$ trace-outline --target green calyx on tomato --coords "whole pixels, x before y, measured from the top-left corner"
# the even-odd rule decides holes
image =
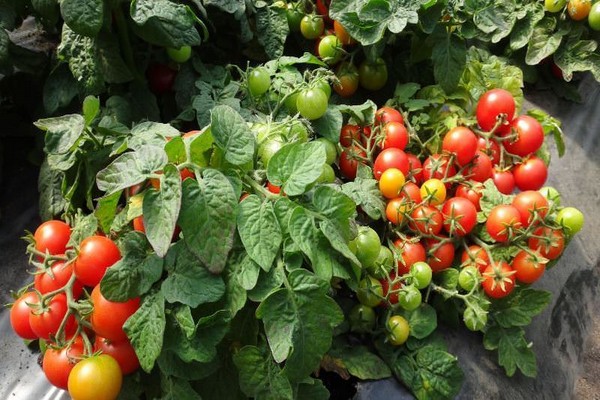
[[[339,62],[344,52],[340,41],[336,35],[327,35],[321,39],[318,45],[318,53],[319,57],[329,64],[335,64]]]
[[[322,35],[324,31],[324,22],[322,16],[312,15],[307,15],[303,17],[300,23],[300,31],[303,36],[307,39],[311,40],[316,39]]]

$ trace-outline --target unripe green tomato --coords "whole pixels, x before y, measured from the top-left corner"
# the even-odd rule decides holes
[[[398,294],[398,304],[403,308],[408,311],[413,311],[421,305],[422,300],[422,296],[420,291],[414,286],[410,285],[402,288]]]
[[[319,79],[317,82],[316,87],[322,90],[326,95],[328,100],[329,100],[332,91],[331,87],[326,79]]]
[[[356,293],[357,297],[361,304],[372,307],[379,305],[383,296],[383,288],[381,283],[375,278],[368,276],[359,282],[359,287]]]
[[[274,154],[282,148],[284,144],[280,137],[273,137],[266,140],[259,145],[258,154],[259,159],[262,161],[264,167],[266,168],[270,160]]]
[[[341,58],[343,54],[342,45],[336,35],[327,35],[320,40],[318,47],[318,53],[319,57],[329,64],[336,64]]]
[[[320,88],[315,88],[313,89],[306,89],[299,93],[296,102],[297,109],[301,116],[309,120],[315,120],[325,115],[328,107],[328,99],[326,94]]]
[[[469,292],[479,283],[481,275],[479,269],[474,266],[465,266],[460,272],[458,278],[458,283],[461,288],[468,292]]]
[[[184,63],[189,60],[191,56],[192,50],[190,46],[184,45],[178,49],[172,48],[168,48],[166,49],[168,57],[170,58],[174,61],[178,63]]]
[[[375,325],[376,321],[376,314],[372,307],[367,306],[363,304],[357,304],[351,310],[348,317],[351,331],[360,333],[372,331]]]
[[[287,6],[286,16],[289,28],[291,32],[299,32],[300,28],[301,20],[305,15],[300,8],[299,4],[288,3]]]
[[[580,231],[583,226],[584,221],[584,217],[583,213],[576,208],[572,207],[565,207],[557,213],[556,220],[559,224],[563,225],[566,229],[565,233],[570,236],[575,234]]]
[[[287,109],[289,114],[294,115],[298,113],[297,103],[298,95],[299,97],[299,92],[297,92],[290,95],[285,99],[284,104]]]
[[[473,313],[467,306],[463,315],[463,320],[467,328],[472,331],[479,331],[484,328],[487,323],[488,318],[486,313],[482,315],[478,318],[467,318],[466,316]]]
[[[290,124],[285,127],[285,138],[288,143],[295,142],[299,142],[304,143],[308,141],[309,135],[308,130],[302,122],[298,120],[293,120]]]
[[[381,245],[378,234],[372,228],[365,226],[358,227],[358,233],[356,237],[353,241],[356,245],[356,256],[364,268],[369,268],[374,264],[378,257]]]
[[[554,203],[555,205],[560,206],[561,202],[561,198],[560,194],[556,188],[549,186],[544,186],[546,187],[542,187],[539,191],[546,199]]]
[[[248,75],[248,87],[251,94],[256,97],[261,95],[267,92],[271,84],[271,80],[270,76],[268,72],[265,68],[261,67],[257,67],[252,70]]]
[[[419,289],[423,289],[427,287],[431,283],[432,277],[432,270],[430,266],[426,262],[418,261],[413,263],[410,269],[410,273],[412,276],[412,283]]]
[[[322,16],[312,15],[307,15],[302,18],[300,25],[300,30],[302,35],[307,39],[316,39],[322,35],[324,31],[324,22]]]
[[[389,318],[386,323],[386,327],[388,332],[387,337],[390,343],[395,346],[399,346],[405,343],[409,337],[410,331],[410,327],[407,320],[403,317],[399,315],[394,315]]]
[[[596,31],[600,31],[600,3],[596,2],[596,3],[592,5],[592,7],[588,16],[588,23],[590,27],[591,28]]]
[[[321,142],[324,146],[326,154],[326,163],[328,164],[332,164],[336,161],[337,157],[337,148],[335,144],[329,140],[325,138],[322,137],[315,140]]]
[[[316,182],[316,183],[320,183],[324,184],[333,183],[335,180],[335,173],[332,167],[328,164],[323,164],[323,169],[320,176],[319,177]]]
[[[380,246],[379,253],[377,258],[373,264],[367,268],[368,273],[374,277],[378,279],[383,279],[387,277],[393,268],[394,264],[394,257],[392,251],[388,247],[384,246]]]
[[[553,13],[555,13],[559,12],[564,9],[565,6],[567,2],[567,0],[545,0],[545,7],[546,11]]]

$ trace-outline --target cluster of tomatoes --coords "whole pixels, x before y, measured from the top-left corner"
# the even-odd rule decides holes
[[[407,147],[424,148],[414,143],[420,139],[406,128],[403,116],[398,110],[386,106],[377,111],[374,126],[344,125],[340,133],[339,171],[347,180],[355,179],[359,163],[371,166],[381,194],[387,203],[385,213],[388,224],[383,236],[389,238],[388,244],[382,244],[379,236],[373,228],[361,226],[350,245],[366,272],[356,292],[359,303],[349,316],[355,330],[370,331],[376,318],[373,307],[384,305],[389,309],[415,310],[422,302],[421,290],[430,285],[432,275],[459,265],[459,286],[469,294],[480,289],[491,300],[508,296],[518,282],[524,285],[533,283],[544,273],[547,263],[558,258],[564,249],[566,238],[581,229],[584,216],[572,207],[561,208],[559,195],[554,188],[542,188],[547,176],[547,166],[534,153],[543,145],[544,133],[539,121],[525,115],[514,117],[515,105],[512,95],[503,89],[492,89],[479,98],[476,111],[478,129],[460,126],[448,131],[442,139],[439,153],[421,157],[406,151]],[[402,344],[407,339],[410,328],[405,318],[392,312],[387,319],[388,340],[393,344]],[[486,189],[485,181],[489,190],[496,188],[503,194],[512,194],[515,188],[520,190],[519,194],[504,197],[502,202],[482,211],[481,199]],[[493,249],[512,246],[510,261],[493,256]],[[478,330],[484,327],[465,320],[469,329]]]
[[[600,31],[600,5],[596,2],[593,4],[592,0],[545,0],[545,10],[552,13],[566,12],[570,18],[576,21],[581,21],[587,19],[589,27],[597,31]]]
[[[49,382],[60,389],[67,389],[74,400],[88,398],[90,393],[108,399],[116,398],[120,389],[123,375],[130,374],[139,368],[139,360],[123,329],[124,322],[140,307],[140,299],[136,298],[123,302],[108,301],[100,291],[100,282],[106,271],[122,258],[119,248],[110,238],[98,235],[89,236],[80,242],[77,250],[70,248],[71,228],[67,223],[55,219],[42,223],[35,231],[32,243],[28,250],[32,255],[32,264],[36,266],[34,280],[13,304],[10,313],[11,324],[16,334],[26,340],[39,340],[44,343],[45,350],[42,360],[42,368]]]

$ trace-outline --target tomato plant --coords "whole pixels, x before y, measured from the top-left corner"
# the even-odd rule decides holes
[[[84,354],[83,342],[79,341],[75,341],[72,345],[58,349],[50,347],[45,352],[42,361],[42,366],[45,376],[52,385],[65,390],[68,388],[68,379],[71,371]]]
[[[250,93],[254,96],[259,96],[267,92],[271,84],[271,79],[268,72],[263,68],[259,67],[259,68],[252,69],[248,75],[248,86]]]
[[[97,335],[94,344],[94,350],[99,351],[110,356],[116,360],[120,368],[123,375],[127,375],[133,373],[139,368],[140,364],[134,348],[132,346],[129,341],[125,340],[119,341],[112,341]]]
[[[502,261],[501,263],[488,266],[483,273],[483,279],[482,286],[487,296],[494,299],[502,298],[507,296],[514,290],[515,284],[515,271],[510,265]]]
[[[545,268],[545,263],[543,258],[538,254],[534,254],[530,253],[525,250],[522,250],[514,256],[512,267],[515,271],[515,278],[520,282],[530,284],[536,281],[544,274]]]
[[[184,45],[178,48],[174,48],[170,47],[166,49],[169,58],[177,63],[184,63],[191,58],[192,52],[191,46]]]
[[[490,131],[498,124],[497,132],[502,133],[506,133],[509,129],[515,113],[515,100],[511,93],[506,90],[499,88],[485,92],[479,99],[476,110],[477,121],[481,128],[486,131]]]
[[[505,242],[516,235],[516,231],[522,227],[521,215],[518,209],[511,205],[498,205],[492,209],[486,222],[486,227],[487,231],[494,240],[501,242]]]
[[[389,199],[393,199],[399,196],[404,185],[405,181],[405,176],[399,169],[395,168],[389,168],[383,172],[380,178],[379,183],[379,189],[384,197]]]
[[[299,113],[305,118],[312,120],[317,119],[323,116],[327,110],[327,102],[328,104],[327,95],[320,89],[316,88],[314,89],[308,89],[301,92],[298,96],[296,104]]]
[[[316,39],[322,35],[324,31],[324,25],[323,18],[319,16],[315,15],[306,15],[301,19],[300,26],[300,31],[303,36],[307,39]]]
[[[29,318],[29,322],[31,329],[37,337],[48,340],[60,333],[59,328],[68,312],[67,298],[63,292],[54,296],[46,303],[42,303],[37,299],[32,302],[33,306],[30,311]],[[74,315],[68,316],[64,325],[64,329],[63,333],[67,338],[74,333],[76,328]]]
[[[92,356],[81,361],[74,366],[69,375],[68,380],[68,391],[73,400],[112,400],[116,399],[120,391],[123,379],[121,371],[117,362],[111,356],[104,354]]]
[[[447,152],[454,154],[459,165],[463,166],[469,163],[475,155],[478,147],[478,140],[475,134],[468,128],[460,126],[452,129],[445,134],[442,144],[442,149]]]
[[[393,346],[399,346],[405,343],[408,338],[410,331],[410,327],[406,319],[399,315],[394,315],[389,318],[386,323],[386,326],[388,330],[387,338]]]
[[[27,340],[33,340],[38,338],[37,333],[33,331],[30,323],[29,316],[32,310],[28,304],[34,304],[38,302],[38,296],[35,292],[31,291],[23,293],[13,304],[10,313],[10,323],[15,333],[20,337]]]

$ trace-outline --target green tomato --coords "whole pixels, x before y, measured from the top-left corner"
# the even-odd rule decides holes
[[[325,184],[333,183],[335,180],[335,173],[332,167],[328,164],[323,164],[323,168],[321,174],[317,180],[316,183],[320,183]]]
[[[189,60],[191,56],[192,50],[190,46],[184,45],[178,49],[172,48],[168,48],[166,49],[168,57],[170,58],[174,61],[178,63],[184,63]]]
[[[288,124],[284,128],[285,132],[284,135],[287,142],[299,142],[303,143],[307,142],[309,137],[309,133],[307,128],[304,123],[299,120],[293,120]]]
[[[356,293],[357,297],[361,304],[372,307],[379,305],[383,296],[383,288],[381,282],[374,278],[369,276],[368,276],[359,282],[359,287]]]
[[[413,263],[410,269],[410,273],[412,277],[412,283],[419,289],[423,289],[427,287],[431,283],[432,277],[432,270],[430,266],[426,262],[418,261]]]
[[[269,162],[273,155],[279,151],[284,145],[283,141],[278,137],[273,137],[266,140],[261,144],[259,146],[258,152],[258,156],[262,163],[265,169],[267,167]]]
[[[287,8],[286,15],[289,28],[291,32],[300,32],[300,27],[301,21],[305,15],[300,8],[299,3],[293,4],[295,3],[288,3]]]
[[[478,268],[474,266],[465,266],[460,272],[458,278],[458,283],[461,288],[468,292],[470,292],[475,286],[479,284],[481,276],[480,272]]]
[[[600,31],[600,3],[596,2],[598,3],[593,4],[589,14],[588,17],[588,23],[590,27],[591,28],[596,31]]]
[[[298,113],[297,102],[300,92],[295,92],[287,97],[284,102],[284,104],[290,114],[294,115]]]
[[[403,317],[399,315],[394,315],[389,318],[386,323],[388,341],[395,346],[399,346],[405,343],[409,337],[410,331],[410,327],[407,320]]]
[[[326,79],[319,79],[316,83],[316,87],[322,90],[326,95],[328,99],[330,98],[332,89],[331,88],[331,87]]]
[[[248,75],[248,87],[251,94],[256,97],[261,95],[268,91],[271,84],[271,78],[268,72],[265,68],[261,67],[257,67],[252,70]]]
[[[353,307],[348,316],[351,331],[356,332],[368,332],[372,331],[375,325],[376,321],[376,314],[372,307],[367,306],[363,304],[358,304]]]
[[[556,220],[557,222],[566,228],[565,234],[566,232],[570,237],[580,231],[583,226],[584,222],[584,216],[582,212],[577,209],[573,207],[565,207],[557,213]]]
[[[463,320],[467,328],[472,331],[479,331],[484,328],[487,323],[488,318],[487,314],[483,314],[476,316],[474,311],[468,306],[463,313]]]
[[[564,9],[565,6],[567,2],[567,0],[545,0],[545,7],[546,11],[553,13],[555,13],[559,12]]]
[[[374,277],[378,279],[385,279],[393,268],[394,264],[394,257],[392,251],[388,247],[384,246],[380,246],[379,251],[377,258],[373,264],[367,268],[368,273]]]
[[[321,137],[321,138],[316,139],[316,141],[320,142],[324,145],[326,153],[326,163],[328,164],[332,164],[336,161],[337,157],[337,148],[335,144],[329,140],[325,138]]]
[[[321,90],[317,88],[312,89],[307,89],[302,91],[298,96],[296,104],[299,113],[303,117],[309,120],[314,120],[323,116],[327,112],[328,100],[326,94]]]
[[[379,255],[381,244],[378,234],[372,228],[365,226],[358,227],[358,233],[356,237],[353,241],[356,245],[356,256],[364,268],[370,268],[376,261]]]
[[[559,206],[561,203],[561,198],[560,194],[557,189],[553,187],[547,186],[542,188],[539,191],[546,199],[552,202],[556,205]]]
[[[324,61],[329,64],[335,64],[340,61],[343,54],[342,44],[339,40],[336,35],[327,35],[321,39],[318,45],[317,49],[319,57]]]
[[[324,22],[322,16],[312,15],[307,15],[302,18],[300,25],[300,31],[303,36],[307,39],[312,40],[316,39],[322,35],[324,31]]]
[[[364,88],[371,91],[377,91],[384,87],[388,79],[388,73],[385,61],[381,57],[372,63],[366,60],[361,63],[358,70],[359,72],[359,83]]]
[[[402,308],[408,311],[412,311],[419,307],[422,301],[422,297],[421,292],[414,286],[410,285],[402,288],[398,294],[398,302]]]

